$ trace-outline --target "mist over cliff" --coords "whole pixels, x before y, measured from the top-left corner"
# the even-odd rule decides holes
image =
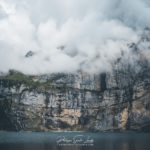
[[[130,59],[133,63],[136,58],[132,55],[133,51],[131,51],[129,43],[139,43],[144,32],[145,37],[149,32],[148,28],[150,25],[150,2],[147,0],[100,0],[81,0],[83,1],[75,0],[24,0],[20,1],[16,0],[1,0],[0,3],[0,72],[6,72],[10,69],[14,69],[27,74],[42,74],[56,72],[75,72],[79,70],[83,70],[87,72],[95,73],[99,72],[110,71],[112,67],[112,62],[124,55],[127,59],[130,55]],[[149,57],[149,40],[138,45],[141,50],[142,55],[145,57]]]

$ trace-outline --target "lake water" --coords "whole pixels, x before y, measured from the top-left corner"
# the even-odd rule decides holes
[[[79,132],[45,132],[47,133],[41,132],[5,132],[1,131],[0,134],[0,150],[150,150],[150,133],[99,133]]]

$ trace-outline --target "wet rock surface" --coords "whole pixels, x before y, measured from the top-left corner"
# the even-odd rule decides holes
[[[1,86],[0,103],[0,130],[28,130],[37,131],[60,130],[90,130],[95,131],[118,130],[141,130],[149,127],[150,123],[150,105],[149,78],[143,78],[143,80],[135,80],[138,82],[128,87],[127,82],[129,78],[123,79],[119,73],[117,77],[121,79],[118,86],[115,80],[113,74],[106,74],[105,80],[101,79],[101,75],[92,75],[79,73],[75,75],[65,74],[54,80],[51,79],[56,75],[48,75],[47,78],[49,79],[42,79],[45,77],[38,77],[37,81],[43,80],[37,87],[27,85],[24,83],[14,80],[6,79],[6,77],[1,78],[0,82]],[[47,80],[51,80],[51,84],[48,84]],[[105,88],[101,87],[104,83],[105,81]],[[121,83],[124,79],[126,83]],[[130,88],[134,91],[131,93]],[[46,83],[49,85],[42,85]]]

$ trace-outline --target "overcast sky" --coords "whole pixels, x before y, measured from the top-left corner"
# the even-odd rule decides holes
[[[130,53],[126,45],[131,42],[136,42],[138,39],[140,34],[145,27],[150,27],[150,0],[0,0],[0,71],[6,72],[10,69],[14,69],[29,74],[39,74],[55,72],[73,72],[81,69],[92,72],[102,72],[111,69],[111,65],[112,61],[119,57],[122,51]],[[25,55],[30,50],[36,54],[26,59]]]

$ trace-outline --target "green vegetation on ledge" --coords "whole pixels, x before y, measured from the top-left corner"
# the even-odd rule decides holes
[[[10,81],[9,82],[9,85],[17,84],[18,83],[23,84],[31,88],[35,88],[39,89],[44,90],[48,87],[49,84],[50,86],[50,82],[41,83],[41,82],[34,80],[35,76],[26,75],[20,72],[14,70],[10,70],[9,72],[10,73],[1,79],[6,80]]]

